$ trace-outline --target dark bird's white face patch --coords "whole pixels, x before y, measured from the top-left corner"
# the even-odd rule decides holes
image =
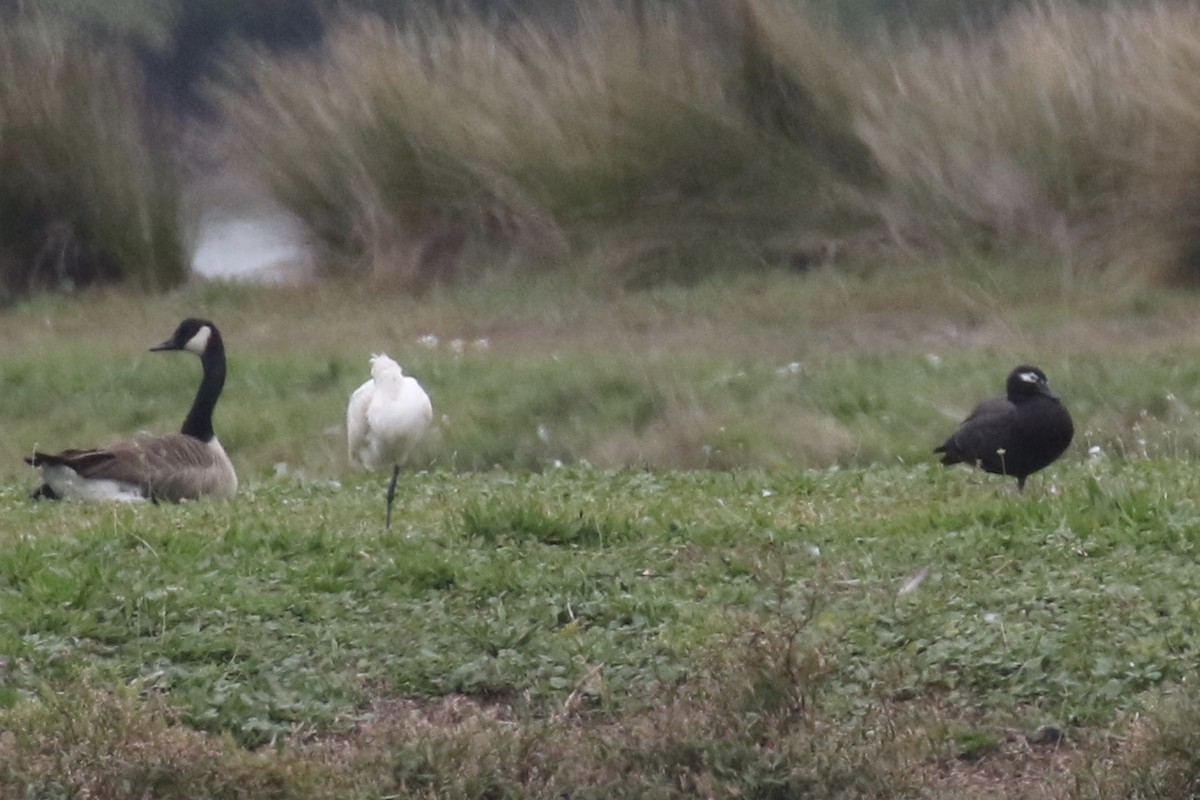
[[[203,325],[188,341],[185,345],[184,349],[197,355],[203,354],[210,338],[212,330],[209,326]]]
[[[1041,379],[1037,373],[1029,371],[1019,373],[1019,376],[1022,381],[1033,384],[1039,383]]]

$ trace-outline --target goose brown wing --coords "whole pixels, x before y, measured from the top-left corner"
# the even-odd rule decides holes
[[[25,462],[35,467],[63,465],[69,467],[81,475],[85,475],[92,470],[103,469],[105,465],[111,458],[111,454],[105,449],[68,449],[55,454],[36,452],[24,458]]]
[[[70,467],[82,478],[89,480],[110,480],[141,487],[146,496],[173,501],[208,494],[220,493],[226,474],[218,452],[200,440],[183,434],[171,434],[160,436],[139,438],[121,442],[106,448],[91,450],[69,450],[53,455],[37,453],[27,461],[35,466],[60,465]]]
[[[173,501],[213,494],[231,494],[236,482],[231,466],[220,449],[184,433],[160,436],[137,439],[124,443],[122,447],[134,452],[135,456],[129,459],[130,463],[137,462],[145,477],[142,483],[147,487],[149,496]]]

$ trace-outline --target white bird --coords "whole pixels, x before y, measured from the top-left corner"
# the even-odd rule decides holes
[[[349,460],[371,469],[392,466],[392,475],[387,494],[386,527],[390,528],[391,515],[400,465],[406,461],[412,449],[424,436],[432,420],[432,407],[429,397],[416,379],[405,375],[401,367],[384,353],[370,357],[372,377],[353,392],[347,410],[347,429]]]
[[[179,433],[156,436],[142,436],[98,449],[70,449],[54,454],[35,452],[24,461],[40,469],[44,483],[34,493],[34,497],[51,499],[108,500],[134,501],[147,499],[176,501],[210,495],[229,497],[237,491],[237,475],[213,430],[212,415],[226,379],[226,362],[224,346],[216,326],[207,320],[188,318],[180,323],[172,337],[150,349],[154,351],[188,351],[200,357],[202,368],[202,378],[191,408]]]

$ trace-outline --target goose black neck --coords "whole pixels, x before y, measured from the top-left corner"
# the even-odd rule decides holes
[[[223,343],[218,332],[214,328],[201,357],[202,371],[202,378],[191,408],[183,424],[181,432],[205,442],[211,441],[215,436],[212,421],[213,411],[222,391],[226,376],[226,363]]]

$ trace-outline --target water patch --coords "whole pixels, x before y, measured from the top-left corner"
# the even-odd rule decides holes
[[[300,219],[274,202],[250,182],[225,175],[217,175],[196,181],[185,195],[184,207],[185,227],[188,231],[189,264],[194,277],[263,283],[292,284],[312,281],[316,276],[316,261],[308,230]]]
[[[192,273],[203,278],[240,280],[259,283],[300,283],[312,280],[315,273],[314,257],[306,239],[306,232],[299,222],[283,212],[261,212],[245,217],[211,214],[202,220],[197,232],[191,258]]]

